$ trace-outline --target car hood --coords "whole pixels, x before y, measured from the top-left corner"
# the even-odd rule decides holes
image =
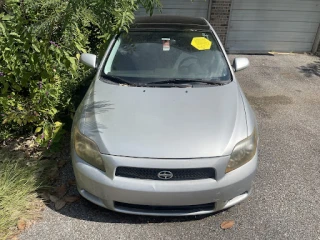
[[[96,142],[101,153],[113,155],[148,158],[198,158],[230,155],[237,142],[247,137],[247,128],[244,107],[238,85],[235,81],[223,86],[217,86],[190,88],[153,88],[133,87],[109,84],[96,80],[90,88],[87,94],[81,111],[83,116],[80,126],[81,132]]]

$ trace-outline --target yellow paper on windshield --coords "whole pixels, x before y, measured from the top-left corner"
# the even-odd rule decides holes
[[[212,42],[206,38],[204,37],[194,37],[192,40],[191,45],[197,49],[200,50],[209,50],[211,48]]]

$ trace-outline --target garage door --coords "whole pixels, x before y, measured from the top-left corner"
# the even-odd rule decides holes
[[[267,51],[298,52],[311,51],[312,47],[320,21],[320,0],[234,0],[232,6],[227,38],[226,48],[230,52],[269,52]]]
[[[187,16],[194,17],[202,17],[207,18],[208,16],[209,2],[211,1],[207,0],[175,0],[161,0],[161,2],[163,6],[162,10],[162,14],[177,15]],[[145,11],[144,9],[140,9],[136,14],[136,15],[140,16],[142,15],[146,15]],[[155,9],[154,14],[160,14],[159,10]]]

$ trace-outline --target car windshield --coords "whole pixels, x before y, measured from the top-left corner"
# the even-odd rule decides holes
[[[102,75],[112,77],[111,81],[114,79],[119,79],[123,82],[128,82],[136,84],[146,84],[154,82],[186,80],[190,82],[194,80],[212,81],[226,83],[231,80],[231,76],[228,64],[214,36],[211,32],[188,31],[142,31],[139,32],[134,31],[127,33],[123,33],[118,37],[108,58],[104,66]]]

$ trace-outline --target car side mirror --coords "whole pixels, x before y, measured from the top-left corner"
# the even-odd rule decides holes
[[[236,72],[242,70],[246,68],[250,65],[249,60],[247,58],[239,57],[237,58],[235,58],[233,64],[233,66]]]
[[[87,66],[91,68],[97,68],[97,56],[93,54],[86,53],[82,53],[80,58],[80,62],[81,62]]]

